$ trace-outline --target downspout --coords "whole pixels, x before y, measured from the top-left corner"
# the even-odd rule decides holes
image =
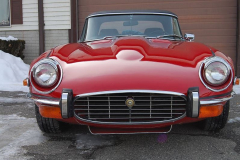
[[[237,21],[236,36],[236,70],[235,68],[236,74],[239,78],[240,76],[240,0],[237,0]]]
[[[79,5],[79,0],[76,0],[76,4],[77,2],[76,7],[76,24],[77,30],[76,31],[77,37],[77,41],[79,41],[79,21],[78,23],[79,19],[79,7],[78,3]]]
[[[44,25],[44,15],[43,4],[43,0],[38,0],[38,17],[39,25],[38,23],[39,31],[39,55],[41,55],[45,50],[45,40]]]
[[[77,1],[79,0],[72,0],[70,1],[71,17],[71,29],[69,31],[69,42],[72,43],[78,42],[77,41]]]

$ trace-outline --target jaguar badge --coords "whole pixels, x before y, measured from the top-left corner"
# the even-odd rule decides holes
[[[127,107],[132,108],[135,104],[135,103],[134,99],[130,98],[128,98],[125,102],[125,105],[126,103]]]

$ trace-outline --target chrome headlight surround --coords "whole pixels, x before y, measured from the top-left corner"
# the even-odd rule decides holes
[[[216,56],[212,57],[211,57],[204,60],[201,65],[199,71],[199,76],[201,81],[204,85],[204,86],[210,90],[215,92],[219,92],[224,90],[228,88],[231,83],[233,79],[233,74],[232,69],[228,62],[226,62],[223,58]],[[205,74],[207,67],[209,67],[213,62],[218,62],[225,66],[227,70],[227,74],[226,78],[222,82],[213,84],[206,78]],[[228,81],[229,78],[231,78],[228,84],[224,84]],[[225,87],[217,89],[222,85]],[[203,70],[203,74],[202,72]]]
[[[50,58],[46,58],[41,60],[40,61],[33,65],[32,69],[31,67],[30,76],[30,82],[32,85],[33,89],[42,94],[48,94],[52,92],[60,85],[62,78],[63,74],[62,73],[62,68],[60,64],[55,60]],[[36,70],[38,66],[45,64],[52,66],[56,71],[58,75],[57,74],[58,78],[57,76],[56,82],[55,82],[52,84],[48,86],[43,86],[39,85],[39,83],[34,80],[34,75],[35,75],[34,73]],[[38,89],[40,87],[44,88],[44,90],[43,91]],[[37,88],[35,85],[36,82],[37,86]],[[33,83],[34,81],[35,83]],[[49,91],[48,89],[49,87]]]

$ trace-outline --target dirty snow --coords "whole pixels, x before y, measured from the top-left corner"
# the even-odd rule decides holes
[[[21,117],[15,114],[11,115],[0,115],[0,135],[1,139],[0,144],[0,159],[27,159],[27,157],[23,155],[26,151],[22,148],[21,149],[22,146],[35,145],[42,143],[48,140],[48,138],[44,136],[43,135],[42,133],[38,128],[36,124],[36,119],[34,118],[29,118]]]
[[[28,87],[22,85],[22,81],[26,78],[28,77],[29,65],[24,63],[21,58],[13,56],[13,55],[6,53],[0,50],[0,90],[3,91],[20,91],[27,92],[29,91]]]
[[[18,40],[18,39],[12,36],[7,36],[9,37],[0,37],[1,40],[6,40],[7,41],[14,40]]]
[[[32,100],[27,98],[20,98],[22,97],[18,98],[14,98],[0,97],[0,103],[19,103],[32,102]]]
[[[234,85],[233,89],[236,94],[240,94],[240,85]]]
[[[230,119],[229,118],[228,123],[233,123],[240,122],[240,117],[236,117],[232,119]]]

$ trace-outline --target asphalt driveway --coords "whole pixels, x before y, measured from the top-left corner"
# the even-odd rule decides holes
[[[25,93],[21,92],[0,92],[0,159],[55,159],[97,159],[106,160],[117,159],[121,160],[126,159],[132,160],[178,159],[234,159],[232,160],[240,159],[240,95],[231,100],[231,108],[229,120],[227,125],[224,129],[217,133],[207,132],[199,130],[195,124],[175,125],[170,134],[143,134],[121,135],[106,135],[102,136],[91,135],[86,126],[71,125],[68,131],[60,134],[44,134],[38,129],[35,118],[33,105],[32,101],[25,98]]]

